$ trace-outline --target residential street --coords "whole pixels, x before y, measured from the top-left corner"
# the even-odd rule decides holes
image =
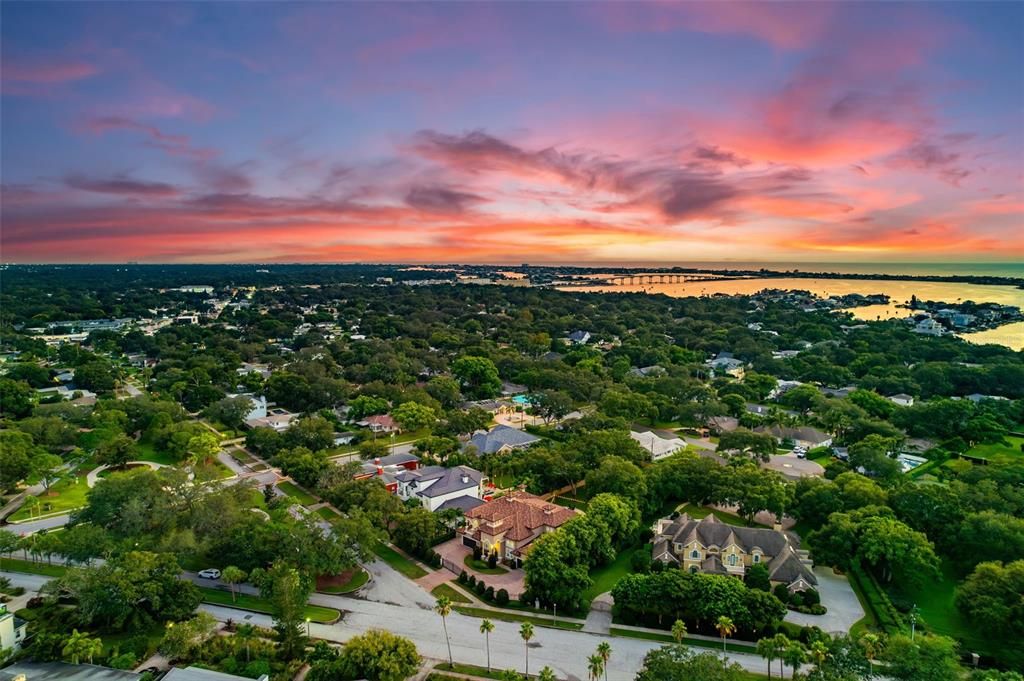
[[[341,622],[331,625],[310,624],[310,632],[313,637],[341,643],[372,628],[386,629],[413,641],[423,656],[446,660],[447,650],[440,618],[432,609],[433,598],[423,592],[426,601],[406,605],[315,593],[309,603],[339,609],[346,613]],[[587,656],[603,641],[609,641],[613,650],[608,669],[608,681],[632,681],[646,653],[663,644],[644,640],[538,627],[530,648],[530,670],[535,672],[545,665],[550,666],[562,680],[581,681],[587,678]],[[450,636],[453,657],[456,661],[479,665],[486,664],[484,638],[479,631],[480,619],[451,613],[447,625]],[[495,629],[490,638],[492,667],[523,669],[525,649],[519,634],[519,623],[494,621]],[[269,616],[226,607],[204,604],[199,607],[222,621],[229,619],[270,627],[273,623]],[[2,573],[16,585],[37,591],[48,578],[20,573]],[[728,657],[750,671],[763,672],[765,662],[756,655],[730,653]],[[213,585],[215,580],[201,580],[191,575],[185,575],[205,586]],[[246,591],[255,591],[250,587],[242,587]],[[694,648],[698,653],[706,649]]]

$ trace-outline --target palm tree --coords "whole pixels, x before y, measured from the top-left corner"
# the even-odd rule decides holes
[[[677,644],[682,644],[688,632],[685,623],[681,620],[676,620],[673,624],[671,630],[671,635]]]
[[[820,641],[814,641],[809,650],[809,656],[816,666],[820,668],[828,658],[830,654],[829,648],[824,642],[819,640]]]
[[[232,602],[235,602],[236,598],[236,585],[244,581],[246,577],[246,573],[238,567],[231,565],[224,568],[221,578],[224,582],[228,584],[232,595]]]
[[[434,610],[441,616],[449,655],[449,669],[453,668],[453,663],[451,650],[450,639],[447,632],[446,621],[447,616],[452,612],[452,603],[449,597],[443,595],[437,599]]]
[[[796,679],[798,675],[798,669],[807,659],[807,651],[803,644],[798,641],[792,641],[786,648],[783,653],[783,659],[787,665],[793,669],[792,678]]]
[[[874,659],[882,649],[882,639],[877,634],[871,633],[866,633],[860,638],[859,642],[865,651],[865,655],[869,662],[873,664]]]
[[[553,671],[550,667],[545,666],[539,673],[537,677],[538,681],[557,681],[557,680]]]
[[[726,641],[728,637],[736,631],[736,627],[731,618],[723,615],[718,618],[715,626],[722,638],[723,642],[723,652],[726,652]]]
[[[526,656],[525,657],[525,676],[529,678],[529,642],[534,636],[534,628],[532,624],[528,622],[523,622],[520,627],[520,635],[525,645]]]
[[[601,656],[598,654],[594,654],[588,657],[588,672],[590,681],[599,681],[604,670],[604,665]]]
[[[607,667],[612,652],[612,648],[608,642],[601,642],[598,646],[596,650],[597,655],[602,659],[602,667],[604,671],[605,681],[607,681]]]
[[[756,651],[759,655],[767,660],[768,679],[771,679],[771,664],[778,654],[780,652],[773,638],[767,637],[759,640],[756,646]]]
[[[255,635],[255,627],[251,624],[242,624],[237,627],[235,634],[235,637],[243,641],[245,645],[247,663],[251,661],[250,654],[250,642]]]
[[[784,672],[783,666],[784,662],[782,655],[790,643],[790,639],[783,633],[778,633],[771,639],[774,644],[776,652],[776,656],[779,660],[780,666],[779,676],[782,677]]]
[[[487,656],[487,669],[489,673],[491,669],[489,647],[489,635],[495,628],[493,623],[488,619],[483,619],[480,625],[480,632],[485,635]]]
[[[63,655],[70,658],[73,664],[78,665],[82,657],[86,657],[91,664],[94,656],[102,653],[102,639],[90,637],[87,632],[80,632],[76,629],[73,629],[72,634],[68,637],[62,650]]]

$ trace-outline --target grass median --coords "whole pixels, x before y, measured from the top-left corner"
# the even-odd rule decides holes
[[[64,575],[68,569],[66,566],[5,557],[0,562],[0,571],[16,572],[41,575],[51,577],[60,577]]]
[[[203,602],[266,614],[272,614],[272,607],[268,600],[249,594],[236,594],[234,601],[230,592],[207,587],[198,587],[203,596]],[[304,609],[304,614],[311,622],[329,624],[338,620],[342,616],[339,610],[319,606],[307,605]]]
[[[463,606],[455,606],[455,610],[461,614],[477,618],[508,622],[529,622],[537,626],[571,630],[581,630],[584,623],[560,620],[556,620],[520,615],[510,612]]]
[[[664,634],[611,627],[609,633],[614,636],[648,640],[670,643],[674,643],[675,639],[668,633]],[[683,645],[710,649],[722,651],[722,642],[688,637],[683,640]],[[726,647],[728,651],[756,654],[756,647],[729,641]]]

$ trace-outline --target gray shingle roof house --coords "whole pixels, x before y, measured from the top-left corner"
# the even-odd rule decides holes
[[[442,510],[442,507],[468,510],[484,503],[482,498],[484,475],[475,469],[465,466],[447,468],[440,466],[428,466],[414,470],[403,471],[394,477],[398,483],[397,495],[403,499],[415,499],[421,502],[424,507],[431,511]]]
[[[575,344],[585,344],[590,341],[591,336],[590,332],[583,330],[577,330],[568,335],[568,340]]]
[[[508,451],[514,449],[526,448],[540,440],[540,438],[521,430],[504,425],[499,425],[486,432],[478,432],[471,437],[468,444],[473,445],[479,454],[488,454]]]
[[[673,520],[665,517],[656,524],[652,559],[675,565],[694,573],[701,572],[744,577],[752,565],[765,563],[772,584],[785,584],[791,592],[815,587],[817,582],[805,553],[799,550],[798,539],[793,535],[775,529],[741,527],[725,524],[711,514],[699,520],[684,514]]]

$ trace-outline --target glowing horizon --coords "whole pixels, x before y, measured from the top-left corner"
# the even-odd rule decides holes
[[[1024,89],[1022,85],[1024,5],[1017,3],[654,3],[208,4],[2,3],[2,188],[0,262],[317,262],[613,264],[712,262],[845,263],[1012,262],[1024,259]]]

